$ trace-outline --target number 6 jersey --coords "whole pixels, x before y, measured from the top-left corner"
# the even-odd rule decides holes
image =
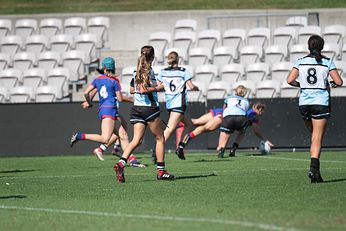
[[[299,99],[299,105],[320,105],[329,106],[328,77],[330,71],[336,69],[335,65],[330,58],[323,57],[321,62],[317,62],[314,56],[309,55],[302,58],[298,59],[294,66],[299,72],[297,80],[300,84],[301,92]]]
[[[178,67],[167,67],[169,68],[162,69],[159,74],[157,78],[164,86],[165,91],[166,107],[168,109],[176,108],[181,107],[186,105],[186,81],[190,80],[192,78],[191,77],[185,69],[186,68]]]

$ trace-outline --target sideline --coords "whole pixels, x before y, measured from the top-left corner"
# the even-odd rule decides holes
[[[144,214],[122,214],[118,212],[117,213],[99,212],[94,211],[72,210],[46,208],[19,207],[12,206],[0,205],[0,209],[9,210],[19,210],[24,211],[43,212],[51,213],[72,214],[76,214],[90,216],[116,217],[125,218],[131,218],[153,220],[163,220],[167,221],[188,222],[199,222],[215,224],[230,225],[234,225],[238,226],[254,228],[263,230],[280,231],[304,231],[299,229],[293,228],[287,228],[274,225],[270,224],[265,224],[246,221],[228,220],[219,219],[203,218],[184,217],[170,216],[163,216]]]

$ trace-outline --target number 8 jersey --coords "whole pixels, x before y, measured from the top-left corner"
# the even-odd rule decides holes
[[[162,69],[159,74],[157,78],[164,86],[165,91],[166,107],[168,109],[176,108],[186,106],[186,81],[190,80],[192,78],[191,77],[185,69],[186,68],[178,67],[167,67],[169,68]]]
[[[328,77],[330,71],[336,69],[335,65],[330,58],[323,57],[321,62],[317,62],[314,56],[309,55],[302,58],[298,59],[294,66],[299,72],[297,80],[300,84],[301,92],[299,99],[299,105],[320,105],[329,106]]]

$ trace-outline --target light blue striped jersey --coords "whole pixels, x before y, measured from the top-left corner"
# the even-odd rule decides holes
[[[224,101],[225,107],[223,111],[223,117],[225,117],[231,115],[246,115],[249,108],[249,101],[245,98],[238,96],[227,96]]]
[[[297,80],[300,84],[301,91],[299,99],[299,105],[320,105],[329,106],[329,93],[327,89],[329,85],[328,80],[328,76],[330,71],[336,69],[335,65],[331,59],[324,57],[322,58],[321,62],[317,62],[314,56],[310,55],[304,57],[297,60],[294,66],[299,72]]]
[[[157,92],[147,93],[142,94],[137,87],[134,80],[135,80],[136,72],[136,70],[133,75],[133,77],[130,84],[135,90],[134,95],[134,105],[137,106],[160,107],[159,106]],[[150,73],[150,78],[152,85],[150,86],[155,86],[158,84],[157,83],[154,72],[151,68]]]
[[[186,81],[190,80],[191,78],[190,74],[184,69],[186,68],[178,67],[167,67],[169,68],[162,69],[158,75],[157,80],[163,83],[165,91],[166,108],[169,109],[181,107],[186,105],[187,104],[186,93]]]

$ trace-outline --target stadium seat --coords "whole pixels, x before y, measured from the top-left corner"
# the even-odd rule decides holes
[[[85,64],[89,64],[98,60],[98,56],[96,52],[97,37],[93,34],[81,34],[75,37],[75,48],[76,50],[80,50],[84,52],[86,56],[85,57],[84,62]]]
[[[339,87],[335,88],[332,88],[330,92],[332,98],[333,97],[346,97],[346,78],[343,77],[342,80],[343,78],[343,85]]]
[[[2,70],[8,68],[11,64],[11,58],[9,54],[5,53],[0,53],[0,70]]]
[[[34,90],[32,87],[28,86],[18,86],[9,89],[9,102],[12,103],[29,103],[33,98],[34,94]]]
[[[65,19],[63,27],[64,29],[64,34],[67,34],[73,36],[71,37],[76,37],[76,36],[85,32],[86,28],[86,19],[81,17],[73,17]]]
[[[96,48],[99,49],[104,47],[106,42],[109,40],[108,35],[109,35],[108,32],[110,25],[110,21],[109,17],[96,16],[98,17],[93,17],[88,19],[87,24],[87,28],[88,32],[97,36]]]
[[[161,102],[166,102],[165,96],[165,92],[161,91],[162,92],[157,92],[158,101]]]
[[[334,63],[340,76],[342,77],[346,77],[346,61],[344,61],[334,60]],[[345,82],[344,84],[346,84]]]
[[[285,46],[289,49],[292,45],[296,43],[296,30],[295,28],[286,26],[287,27],[279,27],[274,29],[273,36],[273,44],[276,45],[281,45]]]
[[[167,67],[168,66],[160,65],[155,65],[153,66],[152,67],[152,68],[156,77],[157,77],[161,70]]]
[[[325,43],[336,43],[340,45],[341,46],[346,33],[346,26],[344,25],[335,24],[333,25],[329,25],[325,27],[322,34],[323,38],[325,41]]]
[[[311,35],[317,35],[321,36],[321,28],[318,26],[306,26],[298,29],[297,36],[297,43],[303,44],[307,44],[308,40]]]
[[[62,20],[57,18],[44,18],[46,19],[42,19],[39,24],[39,34],[40,34],[47,37],[48,38],[50,38],[55,35],[59,34],[62,30]]]
[[[27,52],[29,52],[34,53],[36,57],[42,52],[44,52],[48,44],[48,37],[47,37],[43,35],[34,35],[27,37],[25,40],[25,47]]]
[[[164,53],[164,63],[167,63],[168,58],[168,54],[173,51],[177,52],[179,57],[179,65],[181,65],[188,62],[188,56],[185,49],[176,47],[171,48],[167,49],[166,49]]]
[[[67,68],[70,72],[69,81],[74,82],[78,81],[84,78],[85,76],[85,68],[84,70],[85,56],[86,58],[84,51],[76,50],[71,50],[69,51],[64,53],[62,56],[63,67]]]
[[[22,85],[27,86],[29,86],[35,89],[40,86],[44,85],[47,81],[46,77],[46,73],[44,69],[36,68],[32,68],[23,72],[22,78],[21,79]]]
[[[196,31],[197,27],[197,21],[192,19],[179,19],[181,20],[177,20],[174,27],[174,32],[175,34],[179,32],[192,31]]]
[[[58,95],[57,93],[57,98],[61,99],[63,97],[68,95],[68,82],[70,78],[70,73],[69,69],[65,68],[55,68],[51,70],[50,70],[47,75],[47,85],[54,86],[59,89]]]
[[[18,19],[15,23],[15,35],[21,36],[24,40],[27,37],[32,35],[35,34],[38,26],[38,24],[37,20],[33,19]]]
[[[0,70],[0,85],[9,89],[18,85],[20,80],[21,80],[21,76],[22,74],[20,70],[10,68],[12,69],[8,69]]]
[[[71,35],[63,34],[57,34],[59,35],[55,35],[50,38],[49,46],[51,51],[55,51],[60,53],[61,54],[68,51],[72,48],[73,44],[73,38]]]
[[[197,38],[197,46],[200,47],[206,47],[210,49],[213,51],[215,46],[217,46],[218,45],[221,38],[221,34],[219,30],[209,29],[205,30],[203,30],[198,33]]]
[[[13,58],[13,68],[16,69],[20,70],[23,72],[28,69],[32,67],[33,67],[36,62],[36,57],[34,53],[28,52],[18,52],[20,53],[16,53]]]
[[[0,19],[0,40],[4,37],[10,35],[12,30],[12,24],[11,20],[7,19]]]
[[[232,91],[233,91],[232,95],[236,95],[234,94],[234,90],[240,85],[242,85],[247,88],[247,95],[246,93],[245,98],[254,98],[254,97],[256,93],[256,86],[255,82],[254,82],[250,80],[242,80],[235,82],[232,86]]]
[[[223,46],[234,47],[236,48],[237,53],[237,55],[233,58],[237,60],[239,58],[238,55],[239,52],[242,46],[245,45],[247,31],[244,29],[239,28],[235,28],[233,29],[229,29],[224,32],[222,37],[223,41]]]
[[[121,83],[121,93],[126,96],[131,96],[130,91],[130,84],[125,84]]]
[[[243,46],[240,51],[240,63],[246,66],[252,63],[260,62],[260,60],[263,54],[263,50],[261,46]]]
[[[207,99],[224,99],[227,95],[227,94],[231,92],[232,87],[231,83],[230,83],[226,81],[213,81],[208,85],[207,94]]]
[[[339,58],[340,56],[340,46],[336,43],[325,43],[323,49],[321,53],[325,56],[333,60],[335,60]]]
[[[280,97],[283,98],[294,98],[298,97],[300,89],[301,88],[295,87],[294,87],[290,85],[285,81],[287,80],[284,80],[281,85],[281,92]]]
[[[8,92],[7,88],[0,85],[0,103],[5,103],[8,99]]]
[[[61,59],[60,54],[60,53],[53,51],[48,51],[40,53],[37,59],[37,66],[40,68],[45,70],[47,74],[51,69],[58,67],[59,64]]]
[[[188,60],[189,65],[194,66],[196,66],[195,67],[199,65],[208,64],[211,58],[211,49],[206,47],[194,47],[189,50],[189,55]]]
[[[276,62],[280,62],[285,61],[286,57],[287,59],[288,53],[287,46],[281,45],[269,45],[265,50],[265,60],[270,66],[274,63]]]
[[[261,27],[255,27],[257,28],[252,28],[248,31],[247,38],[247,45],[260,46],[264,49],[263,50],[265,49],[268,44],[270,44],[270,38],[271,32],[269,28]]]
[[[195,67],[190,65],[182,65],[180,66],[186,69],[186,70],[193,79],[194,77],[194,71]]]
[[[301,58],[309,54],[308,46],[306,42],[305,44],[298,44],[292,45],[292,46],[289,53],[290,53],[290,62],[291,62],[295,63],[298,58]]]
[[[204,101],[204,96],[208,95],[207,94],[207,86],[204,82],[194,81],[193,80],[193,84],[197,86],[199,89],[199,91],[191,91],[191,90],[188,86],[187,89],[187,97],[188,101],[199,102]]]
[[[342,61],[346,61],[346,43],[344,43],[341,50],[341,59]]]
[[[231,83],[232,84],[238,81],[242,80],[245,73],[245,69],[244,65],[237,63],[230,63],[232,64],[228,64],[221,67],[219,74],[222,81],[227,81]]]
[[[190,47],[192,47],[196,40],[196,32],[192,31],[183,31],[175,33],[175,34],[173,38],[173,47],[176,48],[180,48],[184,50],[184,54],[180,54],[183,56],[187,56],[187,55],[189,52]]]
[[[237,52],[236,47],[220,46],[222,47],[216,47],[214,48],[213,57],[213,64],[218,66],[220,68],[225,65],[230,64],[233,60],[234,58],[238,56]]]
[[[279,82],[275,80],[263,80],[265,81],[258,82],[256,86],[256,98],[276,98],[279,96],[280,92],[280,82]]]
[[[20,51],[23,45],[23,41],[21,37],[16,35],[8,35],[10,36],[3,37],[1,40],[1,45],[0,43],[2,53],[8,53],[12,58],[14,54]]]
[[[49,102],[55,102],[58,98],[59,93],[59,89],[57,87],[49,85],[44,85],[46,86],[41,86],[36,89],[35,100],[35,102],[40,103]]]
[[[169,47],[169,43],[170,44],[172,39],[171,34],[170,32],[163,32],[159,31],[161,32],[155,32],[150,34],[148,44],[149,42],[149,45],[153,46],[155,50],[156,61],[160,64],[164,64],[164,54],[165,50]]]
[[[254,64],[249,64],[246,68],[245,72],[246,78],[246,80],[250,80],[255,82],[256,83],[266,80],[267,76],[269,73],[269,64],[265,63],[252,63]]]
[[[291,62],[276,62],[278,63],[273,63],[273,65],[271,67],[271,78],[272,80],[276,80],[280,82],[280,83],[286,81],[287,78],[289,73],[293,67],[295,65]]]
[[[218,68],[216,65],[206,64],[204,65],[196,66],[195,69],[195,75],[194,79],[199,82],[204,82],[207,86],[218,74]]]
[[[307,17],[303,16],[291,16],[293,17],[289,17],[286,21],[286,24],[284,25],[298,28],[300,27],[304,27],[307,26],[308,22],[308,21]]]
[[[136,66],[128,66],[122,69],[120,80],[123,87],[124,84],[125,85],[130,85],[130,83],[133,77],[134,71],[136,70]]]

